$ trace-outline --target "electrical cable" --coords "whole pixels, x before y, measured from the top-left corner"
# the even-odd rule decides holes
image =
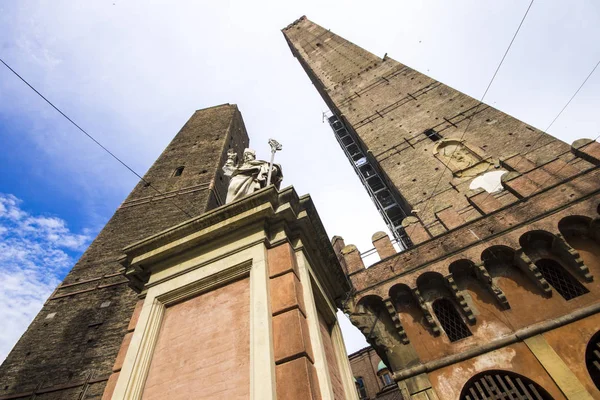
[[[97,140],[79,125],[76,123],[61,110],[56,106],[11,67],[2,59],[0,57],[0,62],[22,81],[40,97],[73,125],[97,145],[131,172],[143,182],[161,195],[163,195],[163,193],[146,180],[122,160]],[[186,215],[187,217],[192,218],[192,215],[187,212],[169,199],[175,207]]]
[[[476,115],[478,108],[482,105],[485,98],[500,69],[518,34],[535,0],[531,0],[531,1],[516,30],[499,64],[494,73],[472,115],[459,140],[463,140],[471,123]],[[445,171],[441,171],[440,177],[426,202],[421,215],[424,215],[431,200],[435,195],[436,190],[443,178]],[[458,147],[455,147],[450,156],[451,159]],[[416,228],[416,224],[411,232],[412,234]]]
[[[553,119],[546,129],[540,133],[532,146],[532,150],[526,151],[513,167],[511,167],[512,170],[517,171],[517,167],[527,154],[542,147],[534,148],[534,147],[539,141],[543,136],[551,127],[570,104],[576,96],[581,90],[595,71],[600,64],[600,59],[592,69],[590,73],[586,77],[582,83],[573,94],[559,112]],[[492,194],[493,193],[488,193],[484,199],[483,198],[482,204],[485,203]],[[565,167],[565,166],[570,163],[566,163],[553,174],[556,174]],[[475,209],[473,209],[465,218],[466,222],[468,218]],[[549,180],[547,179],[544,184]],[[543,185],[539,187],[543,188]],[[595,139],[596,141],[598,137]]]

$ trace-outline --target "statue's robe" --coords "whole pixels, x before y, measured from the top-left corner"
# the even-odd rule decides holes
[[[269,163],[261,160],[252,160],[244,163],[233,171],[228,188],[226,203],[231,203],[266,186],[269,168]],[[283,178],[280,165],[274,163],[271,179],[272,184],[279,188],[280,183]]]

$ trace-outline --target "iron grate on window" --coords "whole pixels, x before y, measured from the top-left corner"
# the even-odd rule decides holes
[[[460,396],[460,400],[493,400],[508,399],[531,400],[552,400],[552,397],[539,385],[526,377],[506,371],[487,371],[474,376],[468,381],[463,388]]]
[[[536,264],[545,280],[566,300],[570,300],[576,297],[580,296],[589,292],[584,286],[566,271],[563,268],[560,264],[553,260],[547,259],[543,259],[536,262]]]
[[[586,349],[585,358],[586,366],[592,380],[598,389],[600,390],[600,330],[591,338],[588,344]]]
[[[432,305],[433,310],[443,329],[451,342],[456,341],[471,336],[472,334],[456,310],[453,304],[448,299],[437,299]]]

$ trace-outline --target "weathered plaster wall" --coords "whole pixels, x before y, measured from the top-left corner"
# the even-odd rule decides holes
[[[429,373],[430,379],[435,388],[440,400],[457,400],[464,385],[470,378],[480,372],[499,369],[512,371],[529,378],[544,388],[556,400],[566,399],[562,393],[524,343],[518,343],[463,362],[458,365],[452,365]]]

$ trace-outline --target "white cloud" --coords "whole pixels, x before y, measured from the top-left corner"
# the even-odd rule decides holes
[[[62,219],[55,217],[32,215],[22,209],[20,200],[14,196],[0,193],[0,305],[0,319],[4,325],[0,333],[0,360],[3,360],[42,306],[55,287],[60,283],[60,279],[73,264],[75,255],[84,249],[90,240],[89,235],[72,233]]]
[[[327,109],[297,61],[292,56],[279,29],[303,15],[380,56],[386,53],[403,63],[477,98],[483,93],[527,5],[517,0],[499,2],[463,1],[386,1],[375,7],[364,7],[364,2],[307,0],[300,2],[257,1],[195,2],[140,1],[80,2],[75,8],[72,1],[23,0],[0,3],[0,44],[4,58],[59,107],[140,173],[151,164],[195,109],[228,102],[238,104],[259,157],[268,157],[267,139],[272,136],[282,142],[285,149],[277,156],[287,175],[283,185],[294,185],[299,194],[311,193],[329,235],[340,235],[363,251],[371,248],[370,235],[386,228],[325,122],[321,123],[321,112]],[[485,101],[541,129],[546,127],[597,61],[600,14],[597,2],[564,2],[554,1],[535,3]],[[95,146],[11,74],[0,67],[0,114],[23,117],[30,125],[17,140],[28,150],[19,155],[24,165],[42,165],[45,180],[58,183],[51,189],[64,192],[82,207],[89,226],[103,224],[137,179]],[[578,137],[596,137],[600,131],[599,108],[600,75],[597,71],[550,132],[570,143]],[[63,249],[77,248],[84,239],[48,222],[31,221],[31,226],[41,230],[44,239]],[[364,345],[347,339],[351,351]],[[5,129],[0,135],[11,135],[11,129]],[[40,191],[39,196],[54,196]]]

